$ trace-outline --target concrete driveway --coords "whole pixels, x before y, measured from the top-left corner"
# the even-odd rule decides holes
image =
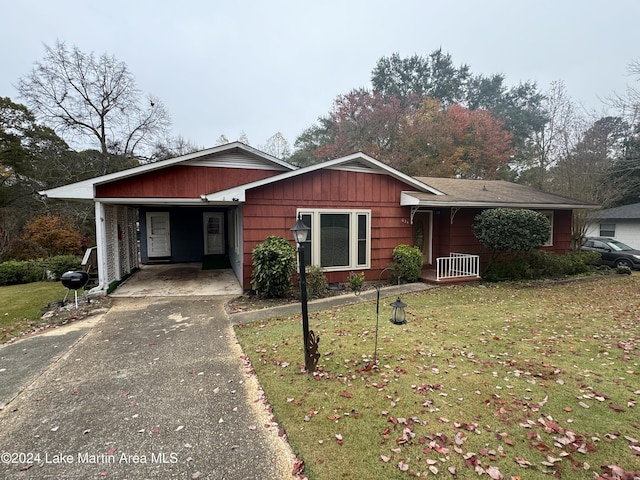
[[[141,265],[140,269],[119,286],[110,296],[114,298],[202,296],[233,295],[241,295],[243,290],[238,280],[231,269],[211,270],[202,270],[202,263],[193,262],[191,263],[175,263],[148,265]]]
[[[24,389],[0,413],[0,479],[83,479],[88,478],[143,479],[274,479],[291,478],[294,458],[286,442],[278,434],[278,428],[265,408],[255,377],[246,368],[228,317],[223,308],[230,296],[188,296],[159,298],[146,296],[139,298],[115,298],[109,311],[103,315],[74,323],[75,330],[48,337],[37,335],[0,348],[1,367],[0,380],[28,353],[43,350],[42,358],[49,356],[52,364],[29,367],[43,373],[22,380]],[[21,383],[19,374],[12,382]]]

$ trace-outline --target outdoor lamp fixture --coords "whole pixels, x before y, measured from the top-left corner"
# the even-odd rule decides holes
[[[390,304],[392,308],[392,314],[390,322],[396,325],[406,324],[406,315],[405,308],[408,305],[401,301],[400,297],[398,297],[397,300]]]
[[[308,315],[307,287],[306,280],[306,269],[304,255],[304,248],[303,243],[306,242],[310,228],[303,222],[300,213],[296,222],[291,230],[298,247],[298,254],[300,289],[303,327],[303,341],[305,360],[305,370],[309,373],[314,372],[320,355],[318,352],[318,344],[320,340],[313,332],[309,330]]]
[[[394,269],[388,267],[383,269],[380,273],[378,281],[379,282],[375,287],[377,292],[376,301],[376,316],[375,339],[373,365],[378,365],[378,358],[377,354],[379,323],[380,299],[380,292],[381,288],[380,281],[385,271]],[[389,305],[393,307],[390,322],[397,325],[406,324],[406,314],[405,309],[407,305],[398,298],[398,299]]]

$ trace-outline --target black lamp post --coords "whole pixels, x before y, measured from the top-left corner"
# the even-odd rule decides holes
[[[310,227],[304,224],[301,215],[299,215],[295,225],[291,229],[297,244],[299,269],[300,289],[303,329],[303,340],[305,360],[305,370],[309,373],[314,372],[320,355],[317,350],[318,349],[319,337],[315,336],[314,332],[309,330],[308,313],[307,287],[306,282],[306,270],[304,256],[304,248],[303,243],[306,242]]]

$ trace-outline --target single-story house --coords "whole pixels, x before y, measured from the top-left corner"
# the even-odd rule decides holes
[[[620,241],[636,249],[640,250],[640,203],[636,203],[618,207],[596,211],[589,214],[585,236],[600,237],[610,237]]]
[[[542,192],[525,186],[502,181],[466,180],[408,176],[363,153],[357,153],[300,169],[238,141],[205,150],[40,192],[52,199],[94,202],[95,208],[99,285],[95,289],[105,291],[111,282],[121,279],[142,264],[157,262],[202,262],[209,258],[223,259],[233,271],[244,289],[251,289],[252,250],[272,234],[293,240],[291,229],[299,215],[311,229],[305,252],[309,263],[322,266],[329,282],[345,282],[350,271],[364,271],[366,280],[376,280],[392,260],[392,249],[400,244],[414,244],[422,249],[424,269],[436,268],[436,259],[452,254],[479,255],[482,249],[470,230],[475,216],[486,208],[507,207],[536,209],[548,216],[552,225],[552,234],[545,248],[558,254],[570,250],[572,210],[598,208],[593,204]]]

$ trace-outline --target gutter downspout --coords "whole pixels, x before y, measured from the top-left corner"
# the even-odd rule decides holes
[[[105,210],[103,202],[95,201],[95,216],[96,238],[97,253],[98,273],[98,285],[90,290],[88,293],[93,294],[105,295],[108,287],[108,283],[106,277],[107,273],[106,254],[106,243]]]

